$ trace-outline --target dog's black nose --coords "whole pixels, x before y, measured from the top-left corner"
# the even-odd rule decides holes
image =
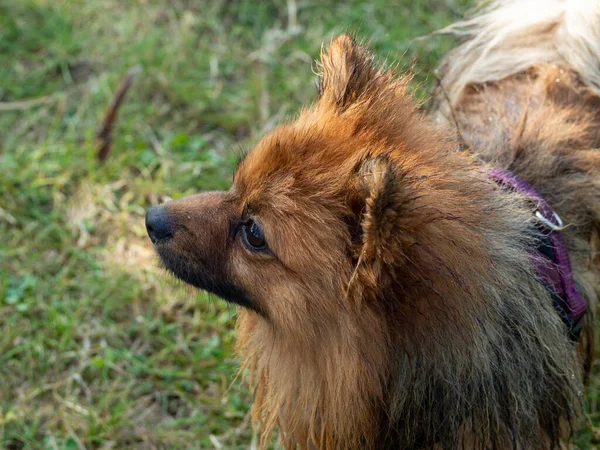
[[[147,232],[151,240],[154,244],[172,237],[172,232],[167,211],[163,206],[156,206],[149,209],[146,215],[145,221]]]

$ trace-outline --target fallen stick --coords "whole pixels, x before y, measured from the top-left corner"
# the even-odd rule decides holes
[[[105,115],[101,126],[96,134],[96,138],[97,156],[100,161],[105,161],[110,153],[113,128],[118,114],[118,110],[121,105],[122,104],[127,92],[131,86],[135,77],[141,70],[141,66],[137,65],[129,70],[119,86],[113,98],[111,105]]]

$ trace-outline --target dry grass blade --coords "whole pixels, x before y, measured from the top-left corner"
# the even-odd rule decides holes
[[[37,106],[52,102],[58,98],[54,95],[49,95],[33,99],[20,101],[8,102],[0,102],[0,111],[8,111],[23,110]]]

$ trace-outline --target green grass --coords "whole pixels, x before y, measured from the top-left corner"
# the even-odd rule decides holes
[[[314,98],[315,76],[310,69],[323,41],[344,30],[353,30],[383,57],[410,66],[416,59],[420,97],[431,84],[430,70],[452,43],[442,38],[410,43],[413,38],[449,24],[468,8],[468,0],[372,1],[301,0],[284,2],[248,0],[173,0],[165,3],[146,0],[0,0],[0,235],[0,447],[10,449],[251,448],[252,430],[248,414],[250,398],[245,387],[233,382],[239,362],[233,354],[235,309],[216,299],[181,286],[160,270],[144,231],[143,218],[148,206],[201,190],[228,188],[238,153],[249,148],[264,132]],[[121,78],[130,67],[140,64],[143,68],[119,114],[110,158],[102,165],[95,159],[94,134]],[[593,378],[589,425],[577,435],[580,448],[593,448],[594,425],[599,423],[596,404],[598,378]]]

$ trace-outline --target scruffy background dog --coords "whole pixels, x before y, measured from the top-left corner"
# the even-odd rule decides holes
[[[345,34],[335,39],[321,57],[318,99],[295,119],[270,132],[239,164],[231,190],[187,197],[150,210],[147,221],[151,237],[166,268],[185,281],[242,306],[239,318],[239,348],[255,394],[253,414],[262,431],[262,446],[267,445],[276,425],[286,448],[352,449],[473,448],[543,449],[566,445],[580,409],[581,395],[592,351],[594,310],[600,284],[600,9],[598,1],[518,1],[495,2],[472,18],[441,31],[462,34],[467,40],[446,57],[432,113],[423,115],[407,91],[408,75],[378,67],[367,49]],[[492,167],[507,169],[533,184],[563,219],[576,282],[590,305],[578,344],[570,340],[548,292],[535,274],[530,254],[539,233],[529,202],[520,194],[501,189],[486,175]]]

